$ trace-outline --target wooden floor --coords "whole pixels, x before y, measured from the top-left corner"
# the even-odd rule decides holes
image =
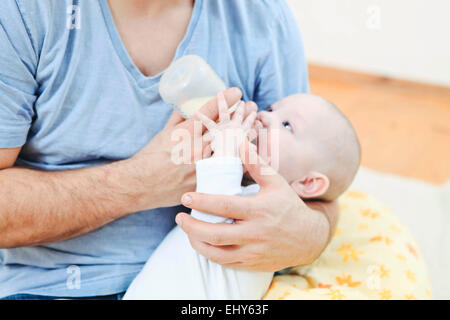
[[[362,147],[362,165],[379,171],[397,174],[403,176],[416,178],[434,183],[443,183],[450,179],[450,88],[444,88],[368,75],[312,65],[310,65],[310,74],[311,92],[323,96],[336,104],[353,123],[359,136]]]

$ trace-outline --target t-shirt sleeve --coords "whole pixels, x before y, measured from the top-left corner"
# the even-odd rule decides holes
[[[259,62],[259,67],[257,71],[256,85],[253,99],[258,105],[260,109],[265,109],[278,100],[287,96],[298,93],[305,93],[309,92],[308,74],[302,39],[297,22],[291,10],[285,0],[281,1],[275,1],[276,15],[271,25],[264,50],[266,52]]]
[[[22,15],[15,1],[3,0],[0,5],[0,148],[12,148],[21,146],[25,143],[31,124],[34,115],[33,108],[36,99],[37,83],[34,76],[36,71],[37,61],[37,57],[31,41],[27,27],[24,23]]]

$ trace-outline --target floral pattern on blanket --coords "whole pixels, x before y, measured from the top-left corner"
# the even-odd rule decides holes
[[[311,265],[290,268],[287,274],[275,276],[269,289],[264,299],[330,299],[334,300],[363,299],[391,300],[404,299],[411,300],[432,298],[429,279],[423,255],[410,233],[399,219],[388,209],[370,195],[357,191],[348,191],[339,199],[340,209],[340,218],[334,235],[328,247],[318,259]]]

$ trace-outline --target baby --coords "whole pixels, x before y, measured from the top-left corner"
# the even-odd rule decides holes
[[[269,133],[276,128],[279,135],[278,172],[282,175],[301,198],[307,200],[320,200],[331,201],[337,199],[350,185],[359,167],[360,161],[360,145],[355,130],[347,118],[330,102],[318,96],[307,94],[296,94],[280,100],[264,111],[260,112],[257,119],[261,122],[263,128],[267,128]],[[275,158],[271,153],[271,143],[267,146],[269,158]]]
[[[238,149],[246,139],[254,137],[255,128],[262,132],[267,132],[267,139],[258,138],[259,149],[267,140],[265,160],[285,178],[292,188],[302,199],[331,201],[335,199],[347,189],[354,178],[360,162],[360,148],[357,136],[351,124],[341,112],[331,103],[321,97],[305,94],[299,94],[287,97],[275,103],[266,111],[250,114],[244,120],[244,102],[240,103],[231,118],[228,112],[228,107],[222,94],[218,94],[219,119],[217,123],[200,113],[196,115],[208,130],[205,137],[211,140],[211,157],[196,162],[197,192],[205,193],[248,196],[255,195],[259,190],[259,186],[255,183],[242,188],[243,171]],[[273,273],[241,270],[221,266],[208,260],[193,249],[186,234],[177,226],[166,237],[147,262],[143,269],[131,284],[124,299],[261,299],[268,289],[273,277]],[[233,223],[234,220],[192,210],[191,215],[197,219],[214,223]],[[246,176],[247,183],[251,178]]]

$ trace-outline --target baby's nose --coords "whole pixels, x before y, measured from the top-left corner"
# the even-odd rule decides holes
[[[272,112],[262,111],[258,113],[258,115],[257,119],[260,120],[264,127],[269,127],[273,125],[274,121],[273,121],[274,116]]]

